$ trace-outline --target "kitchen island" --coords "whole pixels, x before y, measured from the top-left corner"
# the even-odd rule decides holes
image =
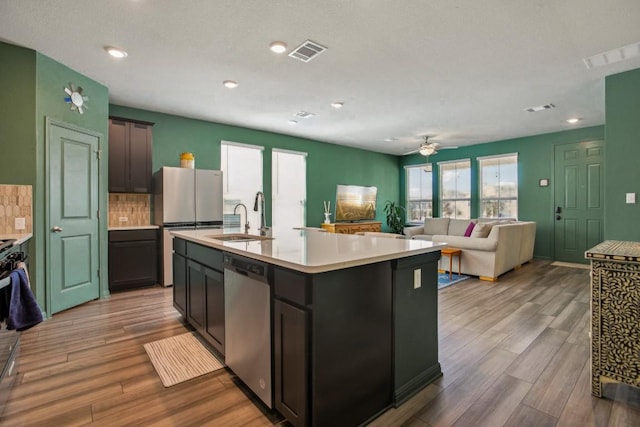
[[[218,240],[226,234],[221,230],[174,231],[174,305],[219,354],[225,357],[226,343],[231,337],[225,337],[225,297],[225,289],[233,272],[227,261],[234,257],[242,257],[252,262],[263,264],[270,292],[268,299],[271,333],[272,384],[261,380],[260,385],[245,383],[255,391],[266,387],[273,400],[273,405],[261,398],[269,407],[273,407],[296,426],[351,426],[364,424],[393,406],[397,406],[442,375],[438,357],[437,316],[437,264],[443,243],[328,233],[293,229],[269,238],[244,241]]]

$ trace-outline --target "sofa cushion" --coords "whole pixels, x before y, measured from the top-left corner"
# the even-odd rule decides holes
[[[448,230],[446,234],[456,236],[463,236],[466,230],[469,225],[470,221],[469,219],[450,219]]]
[[[425,218],[424,234],[429,235],[433,235],[440,234],[438,235],[448,234],[448,230],[450,218]]]
[[[487,223],[479,223],[477,224],[476,224],[471,233],[470,237],[473,238],[487,238],[492,228],[493,224]]]
[[[470,222],[465,231],[464,236],[465,237],[470,237],[473,230],[475,226],[475,224],[474,222]]]

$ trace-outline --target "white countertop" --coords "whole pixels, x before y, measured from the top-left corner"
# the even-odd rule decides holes
[[[0,240],[15,239],[17,239],[16,240],[13,245],[18,245],[23,243],[27,241],[33,237],[32,233],[17,233],[13,234],[0,234]]]
[[[145,225],[141,226],[112,226],[108,227],[108,231],[121,231],[132,230],[153,229],[157,229],[160,227],[157,225]]]
[[[175,236],[200,244],[306,273],[319,273],[395,259],[436,251],[445,247],[446,243],[417,240],[387,238],[290,229],[274,234],[273,239],[247,242],[220,241],[209,236],[228,234],[238,234],[238,231],[210,230],[188,230],[170,231]],[[249,234],[257,235],[258,233],[252,230]]]

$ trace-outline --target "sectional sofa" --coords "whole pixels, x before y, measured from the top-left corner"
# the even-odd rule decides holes
[[[483,280],[496,281],[500,275],[529,261],[533,258],[536,222],[520,221],[509,219],[474,219],[468,220],[444,218],[427,218],[424,225],[404,228],[404,234],[409,238],[445,242],[450,247],[458,248],[462,250],[461,274],[477,276]],[[449,258],[443,257],[440,261],[440,269],[449,270]]]

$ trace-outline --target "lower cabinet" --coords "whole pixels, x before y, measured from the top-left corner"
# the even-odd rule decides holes
[[[204,266],[191,260],[187,260],[187,295],[188,299],[187,310],[187,319],[198,331],[204,331],[205,317],[205,279]]]
[[[140,230],[127,230],[109,231],[109,291],[117,291],[153,285],[157,283],[158,275],[158,241],[156,229],[144,229]]]
[[[224,277],[222,273],[205,267],[204,272],[205,284],[206,304],[205,337],[217,350],[224,354],[225,323],[224,290]]]
[[[308,387],[308,377],[307,360],[308,356],[307,313],[303,310],[280,300],[274,299],[274,347],[275,407],[292,425],[297,427],[307,425]]]
[[[173,304],[183,317],[187,316],[187,262],[187,258],[177,253],[173,253],[173,273],[174,277],[173,284]]]
[[[174,300],[174,306],[186,319],[220,354],[224,355],[225,351],[224,298],[224,277],[222,265],[222,252],[218,250],[182,240],[174,238],[173,271],[174,288],[173,292]]]

